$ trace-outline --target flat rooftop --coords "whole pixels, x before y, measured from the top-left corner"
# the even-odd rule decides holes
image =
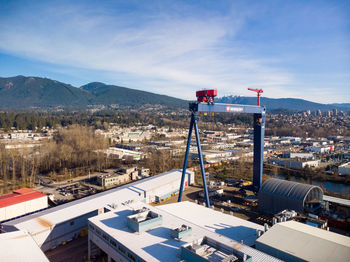
[[[176,203],[165,205],[159,206],[159,209],[163,210],[169,213],[180,217],[185,220],[198,225],[208,230],[222,235],[241,243],[243,241],[244,245],[252,246],[254,245],[257,237],[256,230],[264,230],[264,227],[260,225],[237,217],[209,209],[201,205],[196,204],[192,202],[184,201],[185,202]]]
[[[0,234],[1,251],[0,254],[0,261],[23,262],[21,261],[34,262],[50,262],[47,258],[31,237],[26,233],[21,231],[12,232]]]
[[[346,199],[339,198],[335,197],[327,196],[328,195],[323,195],[323,201],[325,201],[338,204],[350,207],[350,200]]]
[[[345,236],[294,221],[286,221],[288,222],[277,223],[260,237],[257,241],[257,248],[259,244],[261,244],[302,259],[306,261],[348,261],[350,257],[350,237]]]
[[[248,255],[253,257],[253,261],[280,261],[272,257],[224,236],[214,232],[206,228],[183,219],[180,214],[176,216],[161,209],[139,202],[128,205],[122,205],[110,212],[99,215],[88,220],[96,227],[103,231],[146,261],[164,261],[171,262],[180,260],[181,246],[187,243],[191,243],[206,236],[221,242],[226,245],[233,247]],[[134,214],[133,210],[141,209],[145,207],[162,216],[163,220],[161,225],[142,233],[136,233],[128,227],[126,217]],[[192,232],[184,237],[179,241],[172,238],[170,233],[172,229],[178,228],[184,224],[192,228]],[[206,211],[213,211],[207,208]]]

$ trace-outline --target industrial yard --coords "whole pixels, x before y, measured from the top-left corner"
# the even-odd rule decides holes
[[[251,89],[258,94],[257,105],[225,104],[215,103],[216,90],[203,90],[196,93],[197,101],[189,104],[191,118],[186,144],[183,130],[176,134],[174,140],[165,141],[154,135],[138,144],[120,142],[108,147],[105,138],[110,135],[110,143],[114,135],[99,130],[97,134],[90,129],[86,130],[79,127],[58,131],[50,153],[66,157],[59,148],[71,144],[71,136],[75,137],[75,143],[81,143],[77,135],[83,133],[86,138],[97,135],[97,139],[104,148],[95,147],[94,142],[83,148],[87,158],[96,165],[92,168],[63,169],[49,173],[50,178],[41,174],[31,182],[36,185],[35,189],[25,188],[14,190],[0,198],[1,232],[12,241],[17,242],[11,234],[22,234],[32,244],[37,245],[37,257],[44,254],[52,261],[164,261],[193,260],[204,259],[208,261],[218,257],[222,260],[237,261],[278,261],[313,260],[314,254],[296,249],[292,256],[288,252],[288,241],[274,242],[279,231],[288,231],[297,236],[304,230],[309,235],[304,240],[323,238],[332,243],[328,248],[330,254],[339,249],[343,256],[350,256],[349,226],[350,200],[325,195],[321,186],[277,178],[263,173],[265,154],[268,160],[265,164],[273,172],[276,165],[292,171],[299,169],[302,175],[310,174],[313,168],[319,168],[324,153],[333,151],[333,140],[308,143],[301,147],[302,140],[297,138],[265,138],[266,107],[260,106],[261,89]],[[248,129],[248,134],[239,135],[222,131],[198,131],[199,114],[217,113],[234,114],[238,112],[253,116],[252,128]],[[286,144],[295,145],[299,152],[276,152],[286,148]],[[56,165],[54,157],[48,166],[43,157],[41,164],[42,171],[47,172],[50,165]],[[154,126],[147,126],[140,133],[130,130],[132,134],[152,134]],[[159,170],[168,170],[183,163],[183,168],[158,173]],[[82,164],[81,160],[76,152],[74,164]],[[320,150],[320,155],[308,151]],[[191,141],[193,131],[196,142]],[[334,241],[338,233],[340,242]],[[332,178],[336,181],[347,178]],[[324,255],[325,262],[330,256]],[[315,148],[315,143],[323,145]]]
[[[1,1],[0,12],[0,262],[297,262],[311,261],[324,262],[350,262],[350,60],[349,1],[302,1],[282,0],[252,1],[165,0],[159,1],[36,1],[23,0],[19,1]]]

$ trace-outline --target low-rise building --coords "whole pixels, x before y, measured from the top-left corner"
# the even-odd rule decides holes
[[[37,211],[48,207],[48,196],[44,194],[29,188],[22,188],[14,191],[12,193],[0,196],[0,221],[8,220],[17,217]]]
[[[328,261],[348,261],[350,257],[350,237],[345,236],[294,221],[288,221],[286,222],[278,223],[273,226],[259,238],[256,240],[256,248],[261,251],[284,261]]]
[[[229,151],[210,150],[205,150],[202,152],[203,158],[203,160],[207,162],[213,162],[214,159],[215,161],[216,162],[217,162],[221,160],[228,160],[232,155],[233,154]],[[198,159],[199,156],[198,153],[192,153],[192,159],[194,160]]]
[[[139,169],[136,167],[126,167],[124,168],[120,168],[114,171],[111,171],[106,174],[98,176],[97,179],[97,183],[101,186],[105,187],[109,187],[122,184],[127,183],[131,181],[136,180],[142,177],[147,177],[149,174],[149,169]]]
[[[348,163],[343,164],[338,167],[338,171],[339,175],[350,175],[350,162]]]
[[[275,164],[287,167],[289,168],[300,169],[307,167],[318,167],[320,163],[320,161],[318,160],[311,160],[293,159],[286,159],[272,158],[268,160],[270,161],[268,162]]]
[[[255,249],[217,233],[212,231],[208,224],[208,228],[201,226],[182,218],[182,213],[173,214],[152,206],[139,202],[119,206],[109,212],[93,217],[88,220],[89,228],[88,257],[98,256],[104,253],[108,261],[195,261],[280,261]],[[221,212],[202,207],[207,216],[222,216]]]
[[[320,154],[325,153],[332,152],[334,149],[334,147],[332,146],[311,146],[313,147],[309,147],[305,148],[306,150],[317,153],[322,153]]]
[[[313,153],[307,152],[284,152],[283,155],[284,158],[295,158],[306,159],[310,160],[315,158],[314,157]]]
[[[118,159],[135,160],[139,160],[143,157],[143,153],[142,152],[134,151],[120,148],[112,147],[111,147],[106,150],[105,151],[106,154],[111,157]]]
[[[101,175],[97,177],[97,182],[100,186],[105,187],[110,187],[116,185],[118,185],[129,182],[130,180],[130,175],[128,174],[110,173],[108,174]]]

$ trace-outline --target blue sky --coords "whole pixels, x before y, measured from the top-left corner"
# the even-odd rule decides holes
[[[263,88],[265,97],[295,97],[323,103],[350,102],[350,1],[303,1],[299,0],[261,1],[99,1],[0,1],[0,76],[5,77],[19,75],[49,77],[78,87],[92,81],[97,81],[189,99],[193,99],[195,90],[206,88],[217,88],[219,95],[254,95],[247,88]]]

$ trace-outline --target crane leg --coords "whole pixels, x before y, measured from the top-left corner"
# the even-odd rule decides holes
[[[194,113],[192,113],[191,118],[189,131],[187,143],[185,157],[183,167],[181,180],[180,185],[179,195],[178,198],[178,202],[181,202],[182,198],[183,189],[187,166],[189,153],[191,142],[192,133],[194,122]]]

